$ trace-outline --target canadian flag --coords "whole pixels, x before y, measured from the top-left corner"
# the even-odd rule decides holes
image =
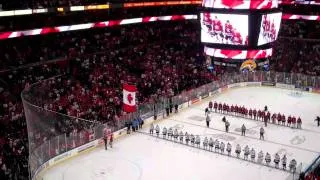
[[[123,86],[123,110],[126,112],[135,112],[136,110],[136,103],[135,98],[137,89],[135,85],[131,85],[125,84]]]

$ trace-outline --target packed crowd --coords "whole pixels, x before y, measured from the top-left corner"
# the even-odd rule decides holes
[[[25,118],[20,98],[20,92],[31,84],[53,76],[65,74],[50,81],[50,88],[44,101],[33,101],[45,108],[74,116],[98,121],[103,123],[114,119],[117,115],[121,115],[121,82],[136,83],[139,89],[138,99],[139,103],[145,102],[151,96],[173,95],[185,89],[192,88],[211,81],[212,75],[207,72],[202,55],[198,53],[199,42],[196,27],[188,22],[168,22],[159,24],[136,26],[127,26],[116,29],[102,30],[78,33],[55,34],[61,40],[56,45],[54,35],[46,45],[53,44],[52,48],[38,51],[40,55],[36,56],[37,61],[40,65],[2,72],[3,82],[1,90],[1,104],[0,108],[1,114],[0,121],[3,125],[1,131],[1,159],[1,179],[24,179],[28,177],[27,158],[28,150]],[[41,55],[47,55],[46,60],[61,56],[74,57],[68,60],[43,62]],[[23,156],[18,162],[12,161],[11,158]],[[15,52],[23,52],[22,47]],[[20,167],[20,171],[16,171],[16,167]],[[68,55],[64,54],[63,50],[67,51]],[[25,56],[26,61],[31,56]],[[31,47],[30,52],[35,52]],[[9,66],[4,64],[3,68]],[[44,134],[39,136],[44,138]]]

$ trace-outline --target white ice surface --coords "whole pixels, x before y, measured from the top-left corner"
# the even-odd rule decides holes
[[[102,146],[92,151],[66,161],[47,170],[43,176],[43,180],[55,180],[59,179],[70,180],[181,180],[277,180],[293,179],[286,172],[209,152],[178,144],[139,133],[133,133],[116,141],[113,148],[105,151]],[[316,126],[315,116],[320,114],[320,95],[309,93],[303,93],[302,97],[291,97],[288,90],[265,87],[247,87],[230,90],[212,99],[214,100],[231,104],[243,105],[250,108],[263,108],[266,104],[272,112],[282,112],[286,115],[301,116],[303,123],[303,130],[294,129],[273,125],[266,127],[265,141],[258,140],[259,136],[259,130],[263,123],[239,118],[227,117],[231,124],[229,133],[224,133],[224,124],[221,120],[223,115],[211,113],[212,119],[209,129],[205,127],[205,120],[204,109],[207,105],[209,99],[198,105],[194,105],[189,108],[158,123],[160,127],[176,127],[183,131],[199,134],[202,138],[206,136],[232,143],[234,152],[235,144],[246,145],[256,148],[256,152],[262,150],[271,154],[272,158],[277,151],[281,156],[285,153],[290,161],[293,157],[305,167],[320,153],[320,128]],[[248,130],[246,137],[240,136],[239,128],[244,123]],[[148,132],[148,126],[141,130]]]

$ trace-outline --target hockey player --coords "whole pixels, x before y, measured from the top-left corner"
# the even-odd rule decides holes
[[[286,155],[284,155],[281,160],[282,162],[283,170],[286,170],[287,159]]]
[[[253,111],[254,120],[256,120],[256,118],[257,112],[255,108]]]
[[[173,135],[173,131],[171,126],[168,131],[168,139],[172,140]]]
[[[260,151],[258,154],[258,158],[257,162],[261,164],[263,161],[264,154],[263,151]]]
[[[203,142],[203,148],[206,149],[207,149],[208,143],[208,138],[206,136]]]
[[[212,151],[214,144],[214,142],[212,138],[210,136],[209,144],[208,142],[209,148],[209,150]]]
[[[302,121],[300,117],[297,119],[297,128],[300,129],[301,129]]]
[[[217,102],[214,102],[214,106],[215,112],[217,112],[218,104]]]
[[[264,140],[264,134],[265,132],[263,127],[261,127],[260,130],[260,138],[258,139],[262,140],[260,139]]]
[[[200,141],[201,143],[200,136],[198,134],[196,137],[195,143],[198,148],[200,148]]]
[[[154,127],[153,122],[150,127],[149,133],[152,135],[153,135]]]
[[[215,143],[215,152],[217,152],[218,151],[219,153],[219,148],[220,144],[218,139],[216,139],[214,145]]]
[[[228,19],[225,25],[224,31],[225,35],[226,44],[230,44],[233,38],[233,28],[230,22],[229,21]]]
[[[208,116],[209,114],[209,110],[206,106],[205,111],[205,116]]]
[[[290,172],[291,172],[295,173],[296,169],[296,167],[297,163],[295,159],[292,159],[290,162],[289,166]]]
[[[178,135],[178,131],[179,130],[175,129],[174,134],[174,141],[177,141],[178,139],[179,133]]]
[[[292,119],[290,115],[289,114],[287,121],[287,126],[291,127],[291,125]]]
[[[282,117],[280,113],[278,113],[277,117],[278,125],[282,124],[281,123],[281,121]]]
[[[237,158],[239,158],[240,157],[241,149],[240,145],[238,144],[237,144],[235,152],[237,154]]]
[[[220,150],[221,154],[224,154],[225,146],[224,142],[221,141],[220,146]]]
[[[282,125],[285,125],[286,122],[286,118],[283,114],[281,117]]]
[[[254,148],[252,148],[250,153],[251,157],[251,161],[255,161],[255,158],[256,154]]]
[[[250,153],[250,150],[247,144],[246,147],[243,149],[244,153],[244,160],[248,160],[248,157]]]
[[[249,116],[252,120],[252,117],[253,113],[251,107],[249,110]]]
[[[191,145],[194,146],[195,140],[195,138],[193,134],[192,133],[190,137]]]
[[[317,120],[317,125],[319,128],[320,124],[320,117],[318,115],[315,120],[316,122]]]
[[[179,135],[180,143],[183,143],[183,132],[181,130]]]
[[[278,153],[275,154],[274,162],[275,164],[275,168],[279,168],[280,157]]]
[[[244,136],[245,136],[246,128],[244,124],[243,124],[241,128],[241,135]]]
[[[186,131],[185,136],[185,140],[187,145],[189,145],[190,138],[188,133]]]
[[[275,124],[276,122],[276,114],[275,112],[272,116],[272,123]]]
[[[232,147],[230,143],[228,141],[226,151],[228,152],[228,156],[230,156],[231,155]]]
[[[269,167],[269,165],[271,161],[271,157],[269,153],[267,151],[265,158],[266,163]]]
[[[110,138],[110,140],[109,143],[111,149],[113,147],[113,143],[114,137],[113,139],[113,134],[111,132]]]
[[[225,128],[226,132],[229,132],[230,123],[227,119],[225,123]]]
[[[103,140],[104,138],[105,150],[107,150],[108,142],[108,131],[106,127],[104,130],[104,136]]]
[[[213,104],[211,100],[209,103],[209,109],[212,113]]]
[[[162,133],[163,135],[164,140],[165,139],[167,134],[167,128],[165,127],[163,127]]]
[[[267,105],[265,105],[264,110],[266,113],[268,110],[268,109]]]
[[[206,119],[206,124],[209,129],[210,122],[211,120],[209,114],[207,114]]]
[[[155,129],[157,136],[158,137],[159,137],[160,129],[158,125],[157,125]]]

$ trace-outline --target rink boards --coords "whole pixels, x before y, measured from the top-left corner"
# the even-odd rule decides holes
[[[72,150],[64,153],[48,161],[39,168],[36,174],[35,179],[41,179],[42,175],[46,173],[47,170],[63,162],[67,161],[72,158],[80,155],[95,149],[101,144],[102,144],[102,140],[96,140],[89,143]],[[200,96],[187,102],[183,104],[179,105],[179,109],[182,110],[186,109],[192,105],[197,104],[205,100],[210,99],[207,97],[211,97],[216,96],[229,90],[230,89],[242,87],[250,87],[269,86],[291,90],[295,88],[293,85],[281,84],[280,83],[274,84],[267,84],[263,82],[243,82],[241,83],[237,83],[228,85],[218,89],[218,90],[209,93],[209,94],[202,96]],[[114,138],[117,139],[126,134],[126,129],[123,129],[113,133],[114,134]],[[153,117],[149,117],[151,118],[145,119],[145,125],[149,124],[153,121]],[[162,119],[162,116],[163,112],[159,112],[158,117]],[[312,89],[307,89],[312,92]]]

